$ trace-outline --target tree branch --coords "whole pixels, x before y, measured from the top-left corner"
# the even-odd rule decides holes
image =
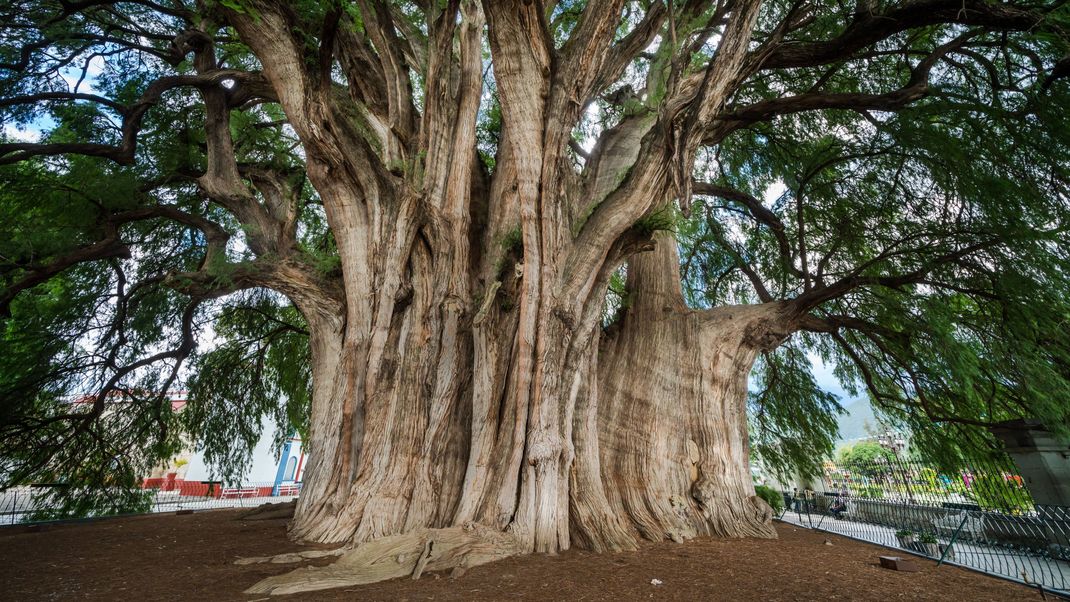
[[[929,90],[929,75],[934,65],[949,53],[959,48],[982,32],[978,30],[961,34],[951,41],[936,48],[912,70],[910,79],[903,87],[897,90],[881,94],[812,92],[762,101],[723,112],[707,133],[703,143],[709,145],[717,144],[733,131],[756,122],[769,120],[776,116],[808,111],[838,109],[861,111],[873,110],[886,111],[896,111],[924,97]]]
[[[799,277],[803,277],[803,272],[796,267],[793,260],[789,242],[785,230],[785,225],[776,214],[766,208],[761,201],[746,193],[735,189],[710,183],[695,181],[692,186],[694,194],[720,197],[743,205],[754,219],[768,227],[777,241],[778,249],[784,267]]]
[[[850,58],[852,54],[903,31],[933,25],[949,23],[973,26],[982,26],[990,30],[1031,30],[1043,23],[1047,12],[979,0],[917,0],[894,7],[883,13],[856,13],[856,18],[837,36],[830,40],[815,42],[786,41],[779,44],[761,63],[760,69],[777,69],[807,67],[827,64]]]
[[[939,267],[952,263],[974,253],[1002,243],[997,239],[987,239],[951,252],[942,254],[931,260],[921,267],[912,271],[890,276],[865,276],[860,274],[865,266],[857,268],[843,278],[830,285],[813,289],[795,298],[792,303],[799,313],[805,312],[829,300],[840,297],[860,287],[875,286],[894,288],[918,283],[926,278],[933,271]]]
[[[0,144],[0,165],[14,163],[34,156],[66,154],[78,154],[106,158],[123,165],[131,165],[134,161],[138,135],[145,115],[149,109],[157,103],[166,91],[189,86],[204,89],[219,87],[222,82],[230,80],[261,90],[258,74],[228,69],[218,69],[204,74],[169,76],[160,78],[152,82],[136,103],[124,107],[110,101],[105,104],[123,115],[120,144],[116,145],[84,142],[68,143],[34,143],[24,142]],[[26,104],[50,100],[58,100],[58,98],[38,98],[42,95],[21,96],[22,102],[16,104],[15,99],[9,99],[7,105]],[[84,99],[99,102],[96,98]]]

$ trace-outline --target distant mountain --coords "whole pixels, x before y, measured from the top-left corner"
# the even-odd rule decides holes
[[[859,398],[842,403],[847,413],[838,417],[839,435],[838,444],[850,442],[870,436],[870,431],[878,430],[878,421],[868,400],[864,398]]]

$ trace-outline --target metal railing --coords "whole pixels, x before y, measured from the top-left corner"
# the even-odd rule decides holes
[[[957,471],[943,471],[917,462],[901,461],[840,466],[827,462],[823,482],[817,488],[783,492],[784,506],[779,519],[797,526],[835,533],[933,558],[940,563],[950,563],[1013,580],[1062,596],[1070,596],[1070,507],[1035,504],[1021,478],[1005,467],[993,466]]]
[[[292,501],[299,495],[302,483],[289,483],[280,485],[270,482],[225,483],[218,481],[189,481],[176,483],[158,483],[145,486],[142,491],[146,501],[138,511],[109,511],[100,509],[68,515],[62,507],[57,506],[49,491],[63,484],[37,484],[20,487],[15,487],[0,491],[0,525],[24,524],[134,514],[176,512],[174,511],[242,507],[252,508],[267,503],[276,503]]]

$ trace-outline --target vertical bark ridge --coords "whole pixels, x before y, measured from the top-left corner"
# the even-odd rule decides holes
[[[572,538],[585,548],[597,551],[618,551],[635,549],[638,543],[635,530],[625,516],[611,505],[603,481],[603,470],[600,457],[600,434],[598,423],[600,413],[599,398],[599,353],[595,352],[586,355],[587,362],[575,374],[572,393],[575,405],[573,420],[572,439],[574,459],[569,481],[569,521]],[[591,340],[592,349],[597,350],[599,343],[597,330]]]

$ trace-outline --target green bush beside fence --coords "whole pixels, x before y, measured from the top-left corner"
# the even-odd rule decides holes
[[[782,494],[770,487],[762,485],[755,485],[755,491],[756,495],[768,503],[776,514],[780,514],[784,509],[784,499]]]

